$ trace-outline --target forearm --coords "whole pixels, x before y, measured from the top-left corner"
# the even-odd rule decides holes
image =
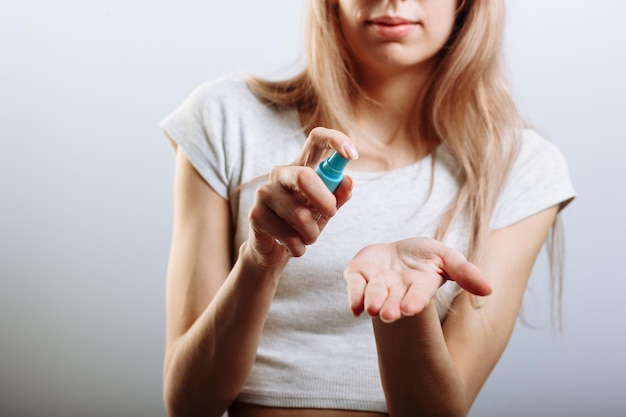
[[[378,318],[374,318],[373,323],[379,358],[381,377],[390,416],[463,416],[467,414],[469,407],[463,383],[448,352],[437,313],[433,301],[421,314],[410,317],[405,317],[394,323],[384,323]]]
[[[258,344],[266,316],[277,285],[280,268],[270,270],[259,268],[242,250],[239,259],[221,288],[204,311],[186,333],[168,348],[164,369],[164,395],[167,408],[171,416],[193,415],[220,416],[238,394],[246,379],[255,357]]]

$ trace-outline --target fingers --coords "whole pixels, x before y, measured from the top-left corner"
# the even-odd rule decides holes
[[[414,280],[409,286],[400,304],[399,308],[403,316],[412,316],[421,313],[426,308],[430,301],[435,298],[438,288],[445,282],[444,278],[433,276],[428,279]]]
[[[382,279],[370,279],[365,289],[364,298],[364,308],[368,315],[374,317],[379,315],[383,306],[388,300],[391,295],[390,289]]]
[[[400,319],[403,314],[400,308],[406,289],[399,274],[370,263],[349,264],[344,273],[344,278],[346,282],[350,308],[356,317],[365,311],[370,317],[379,317],[385,322],[391,322]]]
[[[306,250],[306,246],[315,242],[328,222],[336,213],[339,208],[349,200],[351,196],[353,183],[351,178],[346,176],[335,195],[329,192],[311,168],[297,166],[275,167],[271,172],[269,183],[257,188],[256,202],[251,211],[249,217],[252,229],[256,232],[256,236],[267,236],[279,241],[288,250],[290,255],[296,257],[302,256]]]
[[[344,273],[344,278],[347,285],[347,289],[349,305],[353,315],[358,316],[364,312],[364,294],[367,283],[361,274],[357,271],[346,270]]]
[[[285,254],[295,257],[303,256],[307,246],[315,242],[331,217],[335,215],[338,209],[350,199],[353,185],[352,179],[346,176],[334,194],[330,192],[312,168],[318,163],[329,149],[334,149],[347,159],[357,159],[358,155],[354,145],[345,134],[335,130],[323,128],[316,128],[311,131],[300,154],[292,165],[275,167],[270,173],[268,183],[258,188],[255,203],[250,212],[249,219],[253,241],[251,245],[264,262],[274,263],[272,259],[283,258]]]
[[[352,178],[346,175],[341,183],[335,191],[334,194],[336,201],[336,210],[340,209],[347,201],[349,201],[352,195],[353,183],[354,185]]]
[[[448,280],[455,280],[460,287],[476,295],[488,295],[491,291],[490,283],[480,269],[470,262],[458,251],[450,248],[438,241],[428,238],[413,238],[388,244],[371,245],[361,250],[349,264],[344,272],[344,277],[347,283],[350,307],[355,316],[364,312],[373,317],[378,317],[385,322],[393,322],[405,316],[411,316],[421,313],[435,297],[439,288]]]
[[[350,308],[356,317],[365,311],[371,317],[379,317],[382,321],[387,323],[399,320],[405,314],[400,305],[404,303],[406,287],[400,282],[401,280],[392,272],[373,267],[370,270],[361,268],[359,271],[348,271],[344,275],[347,285]]]
[[[433,274],[429,275],[408,273],[392,273],[386,272],[387,277],[379,276],[375,281],[371,280],[365,292],[365,309],[372,318],[377,316],[384,322],[388,323],[396,321],[405,316],[411,316],[421,313],[435,297],[437,291],[445,280]],[[411,277],[406,275],[416,275]]]
[[[294,162],[294,165],[309,166],[314,166],[322,159],[329,149],[334,149],[347,159],[353,160],[358,159],[358,153],[355,146],[349,138],[343,133],[337,130],[320,127],[312,129],[300,153]]]
[[[327,196],[329,201],[325,202],[310,203],[307,198],[307,193],[299,189],[291,190],[285,188],[279,183],[271,183],[257,188],[256,202],[251,211],[249,217],[251,228],[259,234],[271,237],[281,242],[291,255],[296,257],[304,255],[306,245],[314,243],[317,239],[321,231],[320,225],[316,222],[322,216],[332,216],[336,210],[333,195]]]
[[[253,246],[263,248],[260,254],[270,254],[278,244],[288,251],[290,255],[296,257],[301,256],[305,253],[306,240],[295,229],[288,224],[266,205],[262,203],[255,205],[250,212],[249,217],[251,228],[254,233],[255,240],[260,243]],[[259,190],[257,194],[263,194]],[[310,233],[315,233],[311,230]]]
[[[277,193],[271,196],[269,203],[274,202],[274,206],[278,207],[289,203],[291,209],[295,205],[288,201],[296,199],[298,203],[308,206],[318,211],[322,216],[330,218],[337,212],[337,201],[335,196],[327,190],[322,181],[312,169],[308,167],[298,166],[288,166],[284,167],[276,167],[271,171],[270,176],[271,191]],[[285,192],[281,195],[281,191]]]
[[[336,130],[319,127],[311,131],[300,154],[296,159],[293,165],[276,167],[271,171],[268,184],[259,187],[255,204],[249,216],[251,227],[259,244],[263,241],[263,245],[257,245],[267,251],[268,241],[272,254],[275,243],[287,250],[291,256],[303,256],[307,246],[315,242],[331,217],[335,215],[338,209],[350,199],[353,185],[352,179],[346,176],[334,194],[330,192],[312,168],[318,163],[329,149],[334,149],[348,159],[357,159],[358,155],[355,146],[346,135]]]
[[[442,250],[440,255],[443,262],[443,269],[447,277],[456,282],[462,288],[475,295],[483,296],[490,295],[492,288],[489,280],[477,266],[467,261],[465,257],[458,251],[442,245]]]
[[[404,315],[401,309],[401,304],[405,296],[405,287],[401,285],[392,285],[387,288],[387,296],[381,306],[376,311],[377,304],[372,303],[368,306],[374,314],[369,314],[373,317],[377,315],[384,323],[390,323],[399,320]],[[379,291],[376,288],[375,291]],[[366,307],[367,309],[367,302]]]
[[[457,250],[452,248],[437,240],[431,238],[417,237],[397,242],[401,248],[400,250],[406,253],[410,259],[411,268],[426,261],[434,266],[439,274],[446,279],[455,281],[462,288],[475,295],[483,296],[491,294],[491,286],[489,280],[479,268],[468,261],[462,253]]]

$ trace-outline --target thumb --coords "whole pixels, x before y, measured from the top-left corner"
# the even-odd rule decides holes
[[[447,277],[451,280],[455,281],[460,287],[473,294],[481,296],[489,295],[492,291],[490,282],[486,275],[474,264],[470,262],[459,252],[447,246],[444,250],[441,258],[444,263],[443,269]]]

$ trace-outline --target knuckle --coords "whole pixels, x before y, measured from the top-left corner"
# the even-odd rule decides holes
[[[263,185],[259,187],[255,190],[255,197],[258,199],[262,194],[264,188],[266,188],[266,185]]]
[[[271,193],[269,186],[265,185],[260,187],[255,191],[255,195],[257,200],[264,201]]]
[[[276,166],[272,167],[269,173],[269,182],[272,183],[277,182],[281,176],[281,172],[283,168],[282,166]]]
[[[317,139],[318,139],[323,136],[326,129],[323,128],[318,126],[318,127],[313,128],[310,132],[308,139],[314,141]]]
[[[311,245],[315,243],[317,241],[318,235],[314,233],[313,233],[303,236],[303,240],[306,246],[307,245]]]
[[[306,250],[306,246],[301,243],[303,242],[290,242],[293,244],[289,245],[290,249],[290,253],[292,257],[301,257],[305,254]]]
[[[263,217],[263,211],[258,205],[254,205],[256,206],[253,206],[248,215],[249,222],[253,224],[257,224],[260,223]]]
[[[307,166],[299,166],[295,172],[295,182],[298,188],[302,189],[304,185],[310,183],[312,179],[314,174],[314,170]]]
[[[293,211],[293,215],[294,221],[298,224],[305,224],[310,221],[312,217],[309,209],[303,206],[296,206]]]

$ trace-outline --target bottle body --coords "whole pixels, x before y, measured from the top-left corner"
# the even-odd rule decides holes
[[[331,192],[335,191],[343,179],[343,171],[349,160],[342,157],[339,153],[335,152],[327,159],[322,161],[315,170],[315,171]]]

